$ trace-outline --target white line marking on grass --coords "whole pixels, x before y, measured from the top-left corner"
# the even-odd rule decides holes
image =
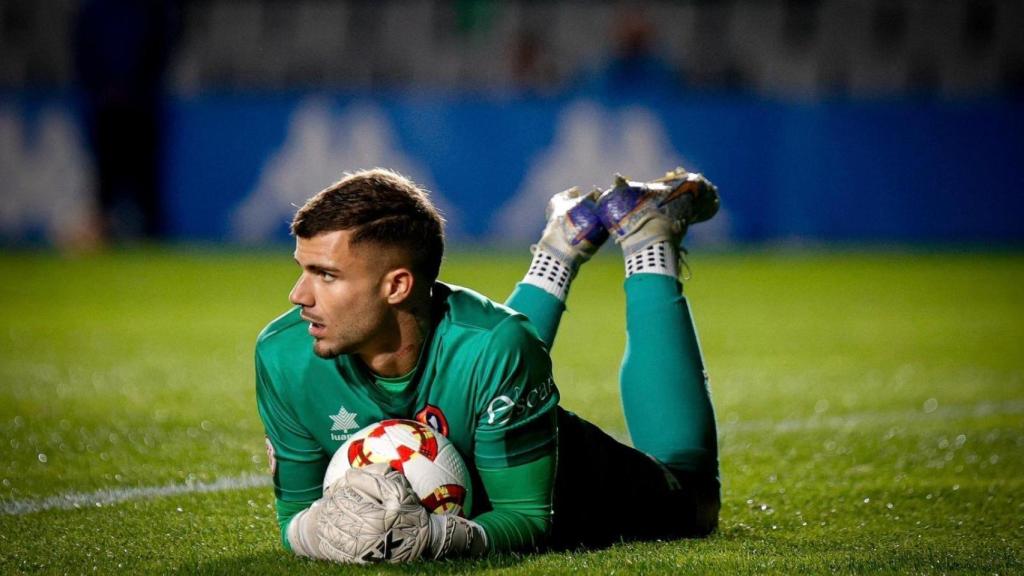
[[[1008,415],[1024,413],[1024,398],[999,402],[984,402],[968,405],[956,405],[936,408],[929,412],[922,409],[913,410],[861,412],[828,416],[823,415],[799,419],[771,420],[767,419],[730,422],[720,424],[719,428],[725,433],[777,431],[786,432],[819,429],[833,429],[854,428],[865,425],[879,425],[982,417],[994,415]]]
[[[54,509],[66,510],[111,505],[133,500],[150,499],[193,493],[208,493],[249,488],[269,486],[272,482],[268,475],[251,473],[232,477],[221,478],[211,482],[193,482],[181,484],[170,484],[161,486],[113,489],[105,489],[87,493],[67,493],[40,499],[14,500],[2,504],[3,513],[7,515],[21,515]]]
[[[1024,413],[1024,399],[999,402],[981,402],[976,404],[938,407],[929,412],[920,409],[914,410],[863,412],[829,416],[817,416],[801,419],[771,420],[754,420],[722,423],[719,427],[724,434],[751,432],[786,432],[819,429],[849,429],[864,425],[879,425],[956,419]],[[65,510],[98,507],[134,500],[151,499],[185,494],[218,492],[249,488],[270,486],[272,482],[270,476],[259,474],[245,474],[238,476],[223,478],[210,482],[196,482],[149,487],[100,490],[88,493],[72,492],[44,498],[6,501],[2,503],[2,513],[6,515],[21,515],[55,509]],[[626,434],[613,434],[618,440],[627,442]]]

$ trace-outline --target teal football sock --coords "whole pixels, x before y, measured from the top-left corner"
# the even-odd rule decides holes
[[[517,284],[513,292],[504,304],[527,317],[536,330],[550,351],[557,332],[561,317],[566,308],[564,302],[550,293],[534,285],[521,282]]]
[[[689,306],[677,279],[666,275],[641,273],[630,276],[625,282],[627,329],[627,344],[620,375],[621,393],[627,424],[634,446],[673,468],[696,471],[717,470],[717,442],[715,421],[700,348]]]

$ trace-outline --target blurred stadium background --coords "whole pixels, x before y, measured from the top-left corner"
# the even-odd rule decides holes
[[[1019,168],[1024,148],[1024,4],[1011,0],[764,1],[760,2],[386,1],[381,2],[257,1],[4,0],[0,7],[0,237],[7,244],[54,242],[70,247],[132,238],[256,244],[286,240],[285,223],[294,206],[347,170],[378,165],[399,169],[431,188],[446,211],[456,244],[527,243],[543,223],[540,207],[551,192],[571,186],[609,185],[612,170],[645,180],[678,163],[710,175],[724,190],[724,214],[692,239],[695,243],[822,242],[1019,244],[1024,237],[1024,176]]]

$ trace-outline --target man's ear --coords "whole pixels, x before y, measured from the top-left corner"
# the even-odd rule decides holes
[[[389,304],[396,305],[406,301],[412,294],[415,287],[415,279],[413,273],[408,268],[400,267],[391,270],[386,273],[382,280],[382,289]]]

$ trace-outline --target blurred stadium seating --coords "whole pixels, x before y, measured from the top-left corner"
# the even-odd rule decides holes
[[[436,189],[449,205],[456,236],[480,240],[509,237],[498,216],[510,195],[526,200],[563,184],[601,184],[617,168],[639,178],[666,162],[686,162],[729,186],[732,218],[714,239],[750,241],[804,238],[813,240],[1020,241],[1024,235],[1009,214],[1020,213],[1022,180],[1013,168],[1021,156],[1024,4],[1015,0],[849,2],[844,0],[737,2],[530,2],[393,0],[377,2],[217,0],[200,2],[155,2],[168,20],[159,147],[162,235],[180,239],[280,240],[282,225],[270,233],[243,233],[232,223],[271,173],[297,191],[278,192],[287,207],[346,169],[395,163]],[[0,238],[20,241],[61,236],[53,228],[68,227],[68,210],[88,211],[99,174],[90,158],[80,90],[81,14],[93,3],[117,6],[118,0],[10,0],[0,4],[0,137],[5,211],[0,216]],[[890,213],[857,228],[842,221],[866,187],[889,199],[881,207]],[[318,153],[307,162],[332,162],[317,173],[288,177],[282,154],[300,158]],[[58,165],[72,188],[54,191],[52,181],[34,173]],[[588,153],[586,147],[625,131],[628,145]],[[956,165],[978,175],[968,182],[940,176]],[[974,214],[957,201],[965,192],[976,200]],[[53,207],[61,197],[68,206],[61,220]],[[260,216],[279,224],[281,213]]]
[[[625,13],[640,14],[651,23],[652,47],[689,86],[743,88],[765,94],[845,94],[855,96],[893,95],[922,89],[956,96],[1020,90],[1024,81],[1024,4],[1013,0],[848,2],[843,0],[732,2],[529,2],[397,0],[373,2],[214,0],[180,3],[181,37],[170,71],[170,86],[176,92],[216,89],[242,89],[426,87],[505,91],[536,83],[551,89],[565,89],[590,70],[601,66],[613,52],[612,34]],[[67,87],[73,81],[72,33],[78,0],[9,1],[0,3],[0,85],[6,88]],[[524,40],[536,44],[547,73],[537,77],[517,70],[517,49]]]

